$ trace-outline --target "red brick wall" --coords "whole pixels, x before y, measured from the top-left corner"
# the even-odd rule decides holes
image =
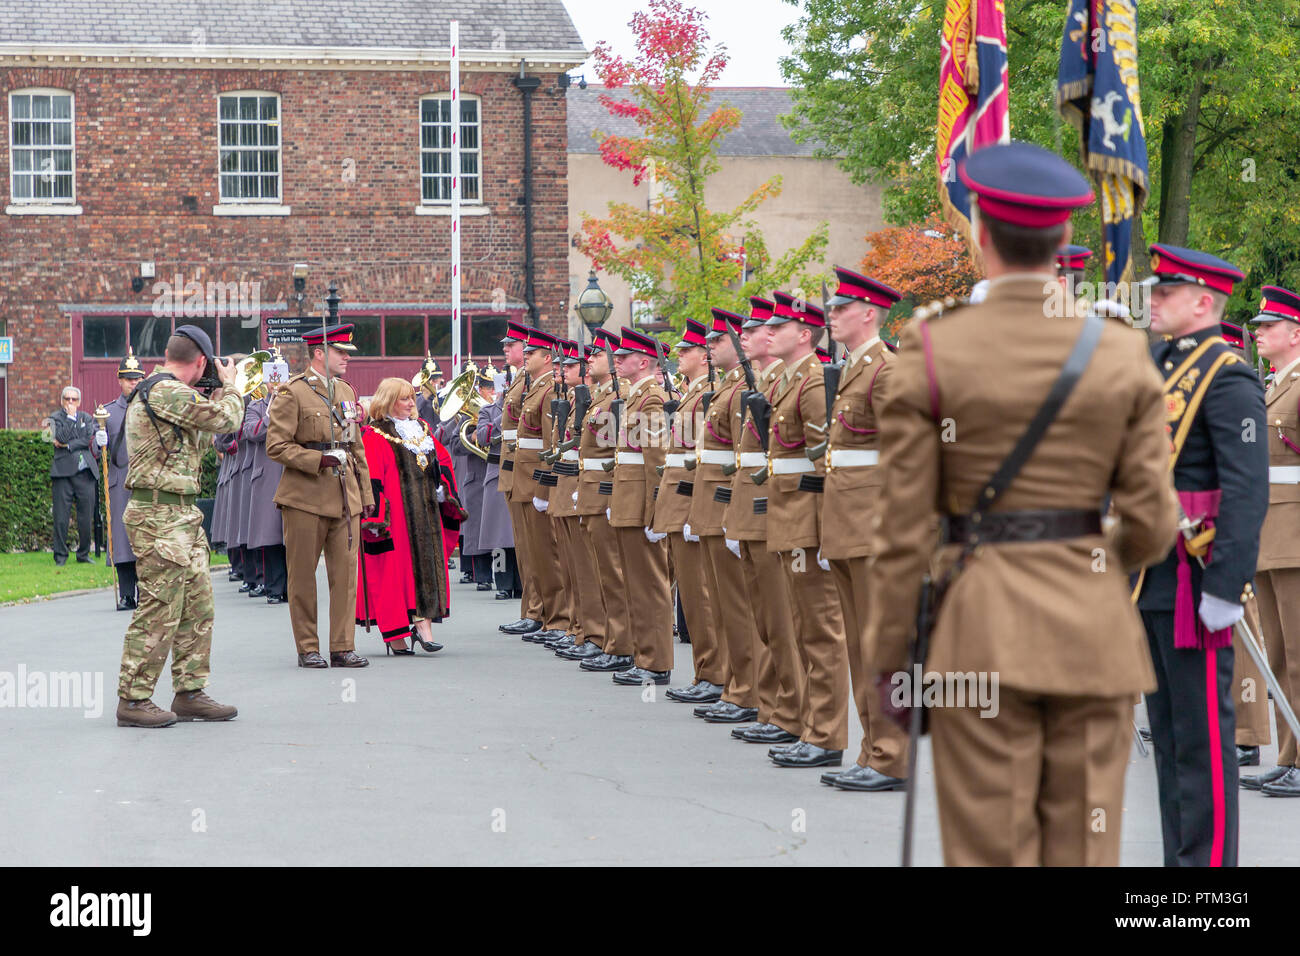
[[[56,406],[59,386],[73,373],[69,323],[60,303],[132,304],[146,312],[153,298],[148,286],[137,296],[129,287],[140,261],[155,261],[158,278],[261,282],[261,302],[285,302],[292,293],[291,268],[295,262],[311,262],[307,302],[322,300],[329,280],[337,280],[344,303],[450,301],[448,217],[414,215],[420,200],[418,97],[447,89],[446,72],[288,71],[132,69],[14,69],[0,70],[0,168],[4,170],[3,199],[8,203],[8,92],[25,87],[55,87],[75,93],[76,194],[83,216],[0,216],[0,315],[15,338],[15,363],[8,371],[9,426],[32,427]],[[465,73],[461,90],[481,96],[482,190],[491,215],[462,219],[463,302],[490,302],[499,287],[514,301],[524,300],[522,95],[510,83],[513,73]],[[282,201],[293,208],[289,217],[214,217],[211,208],[218,203],[217,95],[234,90],[268,91],[281,94]],[[542,73],[542,87],[533,95],[535,300],[542,326],[559,332],[565,327],[568,291],[566,122],[564,96],[546,93],[556,85],[556,73]],[[355,163],[355,182],[344,176],[346,158]],[[183,197],[194,197],[193,209],[183,208]]]

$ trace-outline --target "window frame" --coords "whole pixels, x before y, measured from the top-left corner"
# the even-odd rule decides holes
[[[442,173],[425,174],[423,167],[423,160],[426,153],[436,154],[445,152],[449,155],[448,167],[450,168],[450,149],[425,148],[423,144],[423,132],[425,125],[423,118],[423,106],[426,101],[451,101],[450,91],[421,94],[417,104],[417,146],[418,154],[417,168],[421,208],[449,208],[451,204],[450,196],[446,199],[425,199],[424,185],[426,178],[437,180]],[[473,101],[476,105],[474,126],[477,130],[477,146],[468,150],[463,144],[463,122],[462,126],[462,163],[465,152],[473,152],[477,157],[477,171],[473,176],[478,182],[478,198],[468,200],[463,194],[463,185],[466,174],[462,173],[462,206],[479,207],[485,206],[483,156],[483,99],[480,95],[461,92],[460,103]]]
[[[8,125],[10,197],[10,205],[24,207],[77,206],[76,94],[72,90],[50,87],[25,87],[9,91],[8,102]],[[72,193],[70,197],[33,197],[20,198],[15,195],[15,175],[33,176],[40,172],[35,170],[19,172],[15,168],[15,148],[34,151],[35,145],[15,147],[14,138],[14,126],[17,121],[14,115],[14,96],[53,95],[68,96],[70,103],[70,142],[66,148],[71,154],[71,174]],[[51,143],[49,148],[53,151],[65,148]]]
[[[217,94],[217,140],[218,152],[217,165],[218,207],[260,206],[284,206],[284,169],[283,150],[284,124],[282,95],[274,90],[242,90],[222,91]],[[221,115],[221,103],[224,98],[240,98],[243,97],[274,98],[276,102],[276,116],[277,142],[275,148],[277,159],[277,169],[276,173],[277,193],[274,198],[258,197],[228,197],[224,194],[223,177],[230,174],[241,179],[254,174],[259,180],[268,174],[261,172],[250,174],[241,172],[227,173],[222,168],[222,153],[229,149],[237,154],[245,152],[265,152],[267,147],[260,145],[247,147],[237,144],[228,148],[221,143],[221,132],[224,120]],[[233,124],[237,129],[246,124],[236,118]],[[264,121],[259,116],[257,127],[260,131]]]

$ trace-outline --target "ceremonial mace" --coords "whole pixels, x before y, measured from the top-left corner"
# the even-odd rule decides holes
[[[114,566],[111,514],[109,491],[109,475],[108,448],[106,444],[101,450],[101,462],[108,566]],[[106,425],[109,415],[107,409],[101,404],[97,404],[93,417],[99,430],[106,431]],[[114,601],[115,607],[119,600],[117,577],[114,573],[113,582]]]

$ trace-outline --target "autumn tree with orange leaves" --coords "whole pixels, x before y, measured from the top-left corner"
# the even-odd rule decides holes
[[[626,96],[601,95],[601,103],[612,115],[633,120],[640,135],[624,136],[597,132],[600,156],[607,165],[632,173],[634,186],[649,179],[653,185],[649,207],[609,202],[605,219],[583,212],[577,247],[600,269],[625,279],[637,299],[651,303],[656,313],[679,331],[687,317],[707,321],[711,305],[740,311],[750,296],[793,284],[826,245],[827,227],[824,222],[799,246],[774,259],[750,217],[760,204],[782,189],[779,175],[758,186],[738,207],[716,212],[705,205],[705,185],[719,170],[718,149],[723,138],[740,124],[741,111],[726,104],[710,110],[711,90],[728,61],[722,44],[710,48],[704,13],[677,0],[652,0],[630,20],[637,48],[635,59],[623,60],[604,41],[594,48],[596,70],[607,90],[626,90]]]
[[[966,297],[980,277],[963,236],[936,213],[924,222],[882,229],[865,236],[871,248],[860,264],[864,273],[892,286],[904,295],[904,299],[893,311],[883,330],[884,336],[894,342],[903,323],[916,306],[951,296]]]

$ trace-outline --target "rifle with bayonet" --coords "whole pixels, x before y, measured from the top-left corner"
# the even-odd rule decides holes
[[[831,333],[829,314],[827,285],[824,279],[822,285],[822,299],[823,313],[827,318],[827,346],[831,361],[823,366],[826,408],[826,433],[822,441],[815,446],[806,449],[806,455],[811,460],[816,461],[825,455],[829,444],[829,439],[834,413],[835,403],[845,364],[844,357],[836,357],[836,344]]]
[[[553,447],[541,453],[539,460],[548,466],[553,465],[559,456],[558,446],[563,439],[563,430],[566,424],[571,410],[571,406],[563,379],[563,348],[557,343],[556,348],[561,356],[561,361],[552,365],[552,386],[555,396],[550,403],[552,426],[551,438]],[[555,487],[558,483],[557,472],[538,469],[533,475],[539,483],[547,487]]]
[[[740,394],[740,421],[736,433],[736,441],[739,445],[739,437],[745,426],[746,417],[750,410],[752,397],[759,393],[757,386],[756,377],[752,367],[752,363],[746,354],[739,335],[728,320],[725,326],[746,382],[746,389]],[[739,467],[738,463],[721,466],[723,473],[728,476],[734,473]]]
[[[621,396],[619,377],[616,366],[614,353],[609,338],[605,335],[603,342],[614,394],[614,400],[611,404],[609,411],[613,421],[615,449],[618,449],[622,412],[625,403]],[[613,471],[616,461],[616,455],[603,463],[602,468],[607,472]]]

